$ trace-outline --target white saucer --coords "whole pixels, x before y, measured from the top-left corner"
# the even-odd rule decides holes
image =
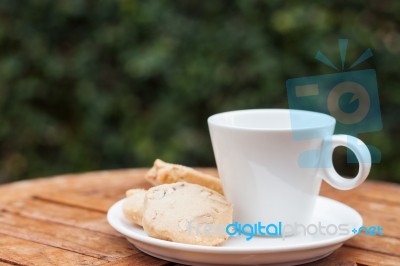
[[[130,224],[123,216],[122,205],[124,200],[120,200],[111,207],[108,212],[107,219],[111,226],[119,232],[127,237],[128,241],[135,245],[140,250],[152,256],[162,259],[178,263],[193,265],[227,265],[278,264],[289,265],[306,263],[320,259],[329,255],[335,250],[342,246],[343,242],[354,236],[352,229],[362,226],[362,219],[359,213],[346,205],[324,197],[318,197],[312,223],[316,224],[320,223],[325,226],[332,224],[337,226],[340,224],[348,224],[348,233],[344,235],[335,234],[335,235],[322,234],[306,235],[300,234],[283,239],[279,237],[255,237],[249,241],[245,241],[245,237],[230,237],[222,246],[214,247],[176,243],[157,239],[148,236],[141,227]]]

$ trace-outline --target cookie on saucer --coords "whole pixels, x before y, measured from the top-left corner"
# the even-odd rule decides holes
[[[218,245],[224,242],[228,237],[225,231],[226,226],[232,222],[233,207],[222,195],[215,191],[199,185],[183,182],[167,184],[157,186],[150,189],[146,192],[144,202],[144,208],[142,223],[144,229],[150,237],[182,243],[211,246]]]
[[[131,189],[126,192],[126,194],[127,198],[125,200],[123,206],[123,211],[124,215],[130,222],[141,226],[142,224],[144,202],[146,191],[145,189]]]
[[[152,168],[146,173],[145,179],[154,185],[166,184],[178,182],[185,182],[197,184],[202,186],[207,187],[218,192],[218,193],[223,194],[222,184],[219,178],[206,174],[189,167],[181,165],[175,164],[167,163],[159,159],[156,159]]]

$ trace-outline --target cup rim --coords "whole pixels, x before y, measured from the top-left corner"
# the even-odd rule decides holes
[[[217,127],[221,128],[238,130],[247,131],[272,132],[287,132],[296,131],[313,130],[320,129],[332,126],[335,126],[336,122],[335,118],[327,114],[318,112],[304,110],[294,109],[272,108],[270,109],[266,108],[261,109],[249,109],[235,110],[218,113],[211,115],[207,120],[209,126]],[[318,125],[311,125],[300,127],[293,128],[292,125],[288,127],[276,128],[266,128],[248,127],[232,125],[224,124],[216,120],[222,116],[232,115],[242,113],[258,113],[260,112],[265,112],[272,113],[270,112],[289,113],[290,116],[290,112],[301,113],[302,115],[319,116],[324,118],[327,121]]]

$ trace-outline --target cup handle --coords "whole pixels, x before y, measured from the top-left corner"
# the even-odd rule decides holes
[[[344,190],[349,190],[354,188],[364,182],[368,175],[370,171],[371,165],[371,156],[369,151],[367,147],[360,139],[347,135],[333,135],[333,136],[325,140],[323,145],[322,154],[322,161],[321,171],[322,177],[326,182],[332,186],[337,189]],[[338,174],[334,168],[332,162],[333,150],[339,146],[343,146],[348,148],[353,151],[357,159],[359,164],[359,168],[358,173],[354,178],[345,178]]]

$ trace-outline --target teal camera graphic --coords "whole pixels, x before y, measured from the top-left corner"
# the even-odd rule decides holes
[[[372,56],[372,51],[368,48],[345,72],[345,60],[348,40],[344,39],[339,39],[339,46],[342,65],[341,72],[329,74],[288,79],[286,83],[289,107],[291,109],[296,109],[314,111],[328,114],[336,118],[336,123],[335,134],[344,134],[351,135],[356,137],[359,133],[376,132],[382,129],[382,123],[379,100],[376,72],[374,69],[368,69],[351,71],[352,68],[360,64]],[[381,154],[378,148],[371,145],[367,145],[371,153],[372,163],[379,163],[381,160]],[[340,70],[328,58],[318,51],[315,58],[336,70]],[[358,162],[352,153],[348,153],[347,160],[351,163]],[[295,135],[294,138],[301,137]],[[303,166],[307,167],[303,162]]]

